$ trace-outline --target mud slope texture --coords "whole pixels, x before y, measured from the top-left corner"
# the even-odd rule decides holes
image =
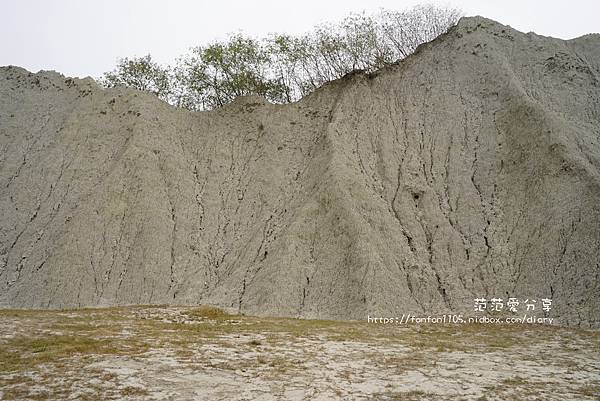
[[[194,113],[169,107],[149,94],[123,89],[102,90],[91,80],[70,79],[49,71],[33,74],[16,67],[0,68],[0,303],[5,306],[54,308],[122,304],[181,304],[212,303],[256,314],[362,319],[370,315],[422,314],[471,311],[474,297],[554,300],[550,314],[564,324],[599,327],[600,312],[595,308],[600,292],[600,36],[590,35],[568,41],[521,33],[489,20],[477,17],[461,19],[460,24],[400,63],[370,75],[356,73],[329,84],[295,104],[274,105],[253,97],[238,98],[232,105],[210,112]]]

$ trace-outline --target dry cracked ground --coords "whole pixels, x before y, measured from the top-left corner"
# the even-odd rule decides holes
[[[0,400],[436,400],[539,400],[594,400],[600,395],[600,332],[545,325],[434,324],[387,325],[355,321],[331,321],[257,317],[233,315],[212,307],[137,307],[52,311],[0,310]]]

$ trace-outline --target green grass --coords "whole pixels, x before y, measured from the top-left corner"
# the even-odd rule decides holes
[[[229,318],[233,316],[225,311],[217,307],[209,305],[203,305],[185,313],[189,318],[196,319],[200,318],[209,319],[216,319],[221,320]]]
[[[163,310],[165,306],[137,307],[52,311],[0,310],[0,320],[5,328],[0,339],[0,387],[11,387],[4,395],[10,399],[34,398],[44,399],[48,394],[28,394],[26,389],[31,387],[27,373],[59,372],[67,368],[102,359],[106,356],[139,356],[150,350],[168,350],[180,360],[190,364],[191,369],[217,368],[232,371],[260,369],[261,375],[282,380],[298,375],[311,366],[305,364],[305,360],[317,360],[320,350],[307,342],[322,339],[335,342],[365,343],[364,356],[392,374],[402,374],[407,371],[434,367],[439,352],[463,352],[467,353],[504,352],[508,355],[515,350],[550,342],[568,350],[586,341],[589,351],[599,352],[600,332],[557,327],[530,325],[434,324],[388,325],[368,323],[364,321],[342,321],[248,316],[229,313],[213,306],[170,308]],[[519,377],[504,379],[501,384],[522,392],[533,391],[535,386]],[[272,351],[287,342],[304,347],[301,361],[292,354],[283,356]],[[417,392],[383,393],[387,399],[428,399],[432,394]],[[205,351],[218,349],[226,355],[238,354],[245,357],[212,362]],[[578,395],[590,398],[600,390],[596,383],[579,388]],[[134,387],[118,390],[132,399],[144,396],[144,390]],[[551,356],[553,363],[575,370],[579,367],[576,362]],[[382,354],[376,348],[383,346],[398,347],[399,352]],[[351,374],[344,371],[339,376],[341,380],[350,380]],[[505,391],[498,387],[492,391]],[[535,358],[544,357],[534,353]]]
[[[75,355],[103,354],[110,353],[116,353],[120,351],[107,340],[100,340],[83,336],[61,335],[50,335],[43,337],[24,337],[20,336],[4,341],[0,348],[0,373],[8,373],[31,368],[39,364],[53,362],[63,358],[71,357]]]

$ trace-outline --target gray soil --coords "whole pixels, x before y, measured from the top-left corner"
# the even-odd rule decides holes
[[[590,35],[567,41],[523,33],[481,17],[461,19],[460,24],[400,63],[370,75],[356,73],[330,83],[295,104],[275,105],[249,96],[215,111],[195,113],[171,107],[149,94],[126,89],[101,89],[90,79],[70,79],[53,72],[30,73],[18,67],[0,67],[0,306],[25,308],[53,308],[133,304],[216,304],[252,314],[357,319],[372,315],[422,314],[471,311],[474,298],[553,299],[551,315],[561,324],[597,328],[600,323],[600,80],[600,35]],[[148,370],[132,360],[130,366],[144,377]],[[222,380],[189,373],[190,381]],[[110,370],[110,359],[97,366]],[[467,369],[477,368],[473,361],[466,360]]]
[[[600,337],[598,331],[531,325],[398,325],[385,326],[363,322],[334,322],[237,316],[203,317],[189,308],[168,307],[68,311],[0,312],[0,400],[150,400],[241,401],[255,400],[316,401],[341,400],[364,401],[476,400],[480,401],[531,400],[597,400],[600,393]]]

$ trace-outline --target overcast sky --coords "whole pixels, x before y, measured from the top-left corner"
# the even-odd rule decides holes
[[[72,0],[0,0],[2,12],[0,16],[0,65],[18,65],[32,71],[55,70],[69,76],[100,76],[103,72],[113,68],[118,57],[139,56],[151,53],[157,61],[168,63],[194,45],[206,43],[214,39],[225,38],[229,33],[241,31],[254,36],[262,36],[272,32],[303,33],[320,22],[337,21],[351,12],[373,12],[381,8],[400,10],[425,1],[397,0],[352,0],[334,1],[318,0],[274,1],[264,0],[242,1],[215,0],[209,1],[177,0],[164,1],[152,0],[112,0],[94,1]],[[588,33],[600,31],[600,0],[450,0],[427,2],[437,4],[458,7],[467,15],[482,15],[526,32],[533,31],[543,35],[569,39]]]

